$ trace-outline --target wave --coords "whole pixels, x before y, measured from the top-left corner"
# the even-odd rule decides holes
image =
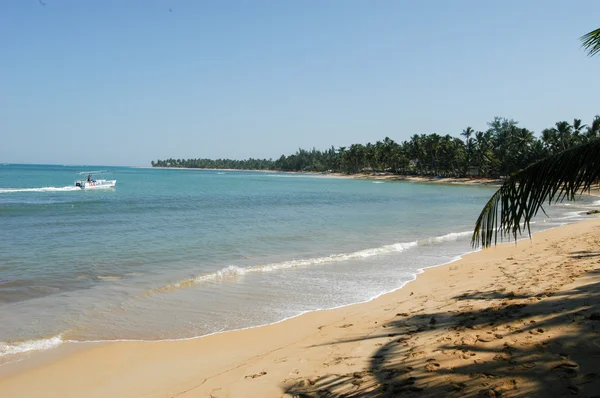
[[[563,213],[560,217],[556,217],[553,219],[557,220],[561,220],[574,218],[581,217],[585,217],[586,213],[585,215],[586,211],[584,210],[580,210],[578,211],[572,211]]]
[[[417,246],[419,244],[416,242],[399,243],[348,253],[336,254],[328,256],[305,259],[292,260],[283,262],[259,265],[247,267],[240,267],[231,265],[214,272],[204,274],[169,285],[152,290],[148,293],[160,293],[167,292],[181,288],[190,287],[197,284],[213,281],[220,281],[237,277],[250,273],[263,272],[269,272],[293,268],[306,267],[316,265],[325,264],[369,257],[387,253],[400,252]]]
[[[233,279],[250,273],[263,272],[271,272],[293,268],[306,267],[371,257],[384,254],[402,252],[416,247],[420,245],[428,245],[446,242],[456,241],[464,237],[470,236],[473,232],[468,231],[464,232],[457,232],[435,237],[432,237],[410,242],[401,242],[363,250],[347,253],[335,254],[327,256],[304,259],[296,259],[278,263],[274,263],[245,267],[241,267],[230,265],[214,272],[203,274],[172,284],[148,291],[149,294],[170,292],[177,289],[191,287],[198,284]]]
[[[46,350],[61,345],[63,341],[60,335],[45,339],[31,340],[9,344],[5,342],[0,341],[0,357],[5,356],[24,353],[32,351]]]
[[[0,193],[6,193],[27,192],[60,192],[77,191],[82,189],[75,186],[66,186],[64,187],[51,187],[29,188],[0,188]]]
[[[372,301],[384,295],[398,290],[402,288],[407,284],[416,279],[417,275],[423,273],[425,269],[438,267],[447,264],[460,260],[463,257],[459,255],[446,262],[426,267],[419,269],[413,274],[411,279],[405,281],[399,286],[390,290],[381,292],[368,299],[362,301],[343,304],[336,306],[324,308],[318,308],[311,310],[305,310],[272,322],[258,324],[229,330],[223,329],[202,335],[198,335],[187,337],[159,339],[160,340],[132,339],[110,339],[88,340],[62,340],[61,335],[46,339],[34,340],[11,344],[7,344],[0,341],[0,357],[32,351],[46,350],[60,346],[63,343],[95,343],[118,342],[154,342],[158,341],[163,342],[186,341],[199,339],[222,333],[244,330],[253,329],[264,326],[278,324],[303,315],[308,313],[330,309],[336,309],[346,307],[360,303],[364,303]],[[216,272],[223,275],[231,272],[236,273],[245,271],[237,267],[230,266]]]
[[[455,232],[440,236],[421,239],[417,241],[420,245],[425,244],[433,244],[438,243],[455,241],[463,237],[467,237],[472,235],[474,233],[471,231],[465,231],[463,232]]]

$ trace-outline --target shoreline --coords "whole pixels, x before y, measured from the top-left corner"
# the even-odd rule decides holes
[[[312,172],[292,171],[270,170],[236,169],[215,169],[193,168],[163,167],[141,166],[136,166],[132,168],[171,170],[204,171],[243,172],[274,173],[320,176],[330,178],[341,178],[365,180],[401,181],[410,182],[452,184],[461,185],[483,185],[500,186],[504,180],[502,179],[471,177],[431,177],[372,172],[368,173],[346,174],[337,172]]]
[[[475,249],[458,255],[451,260],[437,264],[426,266],[417,269],[412,275],[412,279],[404,281],[397,287],[375,294],[374,296],[362,301],[353,302],[328,308],[322,308],[307,310],[298,313],[273,322],[254,325],[234,329],[217,331],[198,336],[158,339],[160,340],[129,339],[125,338],[108,340],[88,340],[82,341],[66,339],[68,340],[62,340],[62,334],[52,336],[36,340],[28,340],[19,343],[27,343],[50,342],[50,347],[19,352],[18,354],[33,355],[43,355],[53,350],[59,350],[64,349],[67,345],[71,345],[74,350],[76,346],[80,346],[100,344],[125,343],[155,343],[168,342],[187,341],[209,337],[215,335],[241,331],[274,325],[283,322],[315,312],[328,311],[335,310],[357,305],[368,303],[385,295],[396,292],[417,279],[418,275],[424,273],[427,269],[439,267],[453,263],[462,260],[463,256],[480,251],[482,249]],[[21,358],[15,361],[0,362],[0,377],[7,372],[3,372],[3,366],[8,365],[12,363],[21,362]],[[57,343],[52,341],[57,339],[61,340]],[[547,230],[553,229],[559,227],[552,227]]]
[[[348,178],[364,180],[402,181],[410,182],[427,183],[451,184],[462,185],[479,185],[500,186],[503,181],[502,179],[482,178],[456,177],[431,177],[415,176],[390,174],[372,173],[365,173],[361,174],[347,175],[339,174],[340,178]],[[338,175],[337,173],[332,173],[329,175]]]
[[[394,290],[362,303],[348,305],[328,310],[312,311],[268,325],[226,332],[184,340],[147,342],[75,343],[42,353],[38,365],[24,362],[14,366],[19,369],[8,373],[0,381],[0,394],[18,394],[24,396],[37,396],[29,381],[33,380],[57,391],[63,391],[62,396],[78,396],[92,385],[97,385],[97,394],[85,396],[132,396],[144,391],[150,396],[173,396],[193,386],[194,382],[203,382],[188,393],[221,396],[239,396],[235,386],[246,388],[257,388],[255,396],[281,396],[284,390],[308,391],[315,385],[320,385],[319,378],[313,385],[309,382],[319,375],[310,372],[296,360],[306,356],[297,346],[302,340],[323,340],[322,331],[324,327],[332,332],[324,342],[341,339],[349,332],[362,328],[363,338],[355,341],[359,346],[369,341],[369,336],[381,328],[373,324],[389,322],[385,308],[396,311],[404,304],[423,295],[436,300],[429,291],[433,288],[452,295],[456,289],[443,285],[446,274],[465,268],[471,268],[471,272],[477,272],[477,261],[488,262],[499,253],[515,252],[500,263],[527,250],[549,249],[548,239],[559,241],[576,233],[576,238],[600,228],[600,220],[593,219],[536,233],[531,240],[521,240],[518,245],[506,243],[494,248],[468,253],[457,261],[426,268],[413,279]],[[265,365],[261,359],[273,352],[289,351],[296,348],[288,358],[293,358],[298,372],[290,379],[288,361],[274,362]],[[361,372],[357,363],[349,365],[342,355],[332,359],[337,364],[320,365],[320,369],[346,368]],[[319,368],[319,361],[329,354],[324,346],[313,344],[320,351],[304,360],[309,363],[318,356],[313,366]],[[138,377],[141,369],[152,368],[156,373],[144,383]],[[349,317],[370,318],[371,322],[346,321]],[[455,283],[471,283],[469,274],[462,271],[463,280]],[[349,376],[347,385],[354,388],[365,383],[351,384],[357,379]],[[67,382],[74,371],[78,380],[73,386]],[[497,268],[482,269],[493,275],[499,273]],[[374,377],[371,372],[360,376],[360,380]],[[380,338],[385,346],[390,337],[385,335]],[[97,383],[118,378],[118,383]],[[412,336],[430,331],[424,330],[407,335]],[[256,342],[252,347],[247,347],[246,341]],[[115,357],[123,359],[123,363],[115,363]],[[352,360],[363,366],[365,361]],[[297,381],[289,386],[291,379]],[[226,394],[223,389],[230,386]],[[367,357],[372,361],[374,354]],[[190,366],[183,366],[181,360]]]

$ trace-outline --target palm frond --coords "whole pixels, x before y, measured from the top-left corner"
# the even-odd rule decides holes
[[[597,182],[600,176],[600,140],[593,140],[585,144],[577,146],[554,155],[537,162],[511,176],[490,199],[484,207],[477,220],[472,238],[472,246],[477,248],[480,244],[485,247],[497,242],[498,238],[509,237],[517,238],[526,229],[530,236],[530,222],[546,202],[550,205],[565,199],[573,200],[576,194],[590,189],[591,185]]]
[[[588,33],[580,37],[582,43],[582,47],[587,51],[589,56],[592,56],[600,52],[600,28]]]

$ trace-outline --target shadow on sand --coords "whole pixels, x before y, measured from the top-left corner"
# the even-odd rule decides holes
[[[369,366],[361,371],[347,374],[329,374],[309,379],[284,383],[283,388],[289,395],[299,397],[374,397],[511,396],[557,397],[570,396],[600,397],[600,283],[593,282],[600,276],[600,269],[589,269],[576,276],[585,276],[588,283],[573,289],[550,290],[533,296],[495,291],[470,292],[456,297],[460,310],[454,311],[422,312],[418,314],[397,314],[395,320],[382,326],[381,333],[328,343],[333,345],[353,341],[365,341],[369,339],[384,341],[370,358]],[[597,256],[597,253],[571,252],[570,258]]]

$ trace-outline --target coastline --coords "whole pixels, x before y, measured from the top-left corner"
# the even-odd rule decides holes
[[[502,179],[483,178],[458,177],[432,177],[414,176],[379,173],[365,173],[350,175],[344,175],[340,173],[331,173],[328,175],[344,178],[371,180],[396,181],[401,181],[425,183],[455,184],[460,185],[488,185],[497,186],[501,185],[503,181]]]
[[[503,179],[471,177],[430,177],[382,173],[367,173],[347,174],[334,172],[330,173],[326,172],[313,172],[291,171],[272,170],[232,169],[212,169],[190,168],[166,167],[137,166],[133,168],[150,169],[200,171],[242,172],[279,173],[302,175],[311,175],[332,178],[341,178],[367,180],[400,181],[426,183],[457,184],[458,185],[485,185],[498,186],[502,184]]]
[[[564,307],[585,285],[600,284],[599,266],[594,255],[599,240],[600,218],[536,233],[532,241],[522,240],[516,245],[510,243],[465,255],[461,260],[427,269],[402,287],[367,302],[333,309],[308,313],[270,325],[185,340],[153,342],[123,342],[66,344],[5,369],[0,382],[0,396],[43,396],[45,391],[54,391],[61,396],[266,396],[309,394],[325,389],[334,394],[362,390],[382,395],[421,390],[421,396],[433,396],[448,387],[458,395],[477,393],[483,383],[500,390],[544,394],[542,388],[563,388],[579,388],[595,392],[600,386],[600,379],[593,377],[593,357],[576,347],[556,347],[568,359],[550,351],[574,327],[590,326],[586,320],[598,295],[594,289],[586,298],[588,305],[582,310],[580,301],[576,301],[577,324],[552,316],[553,302]],[[577,369],[578,374],[567,387],[559,376],[549,387],[539,385],[540,377],[558,374],[549,367],[566,361],[577,361],[564,369]],[[600,344],[600,337],[587,330],[586,340]],[[495,314],[493,326],[475,320]],[[529,309],[542,304],[548,306],[543,314]],[[574,382],[585,378],[585,388]],[[485,375],[473,379],[472,373]],[[528,278],[517,277],[528,273]]]

